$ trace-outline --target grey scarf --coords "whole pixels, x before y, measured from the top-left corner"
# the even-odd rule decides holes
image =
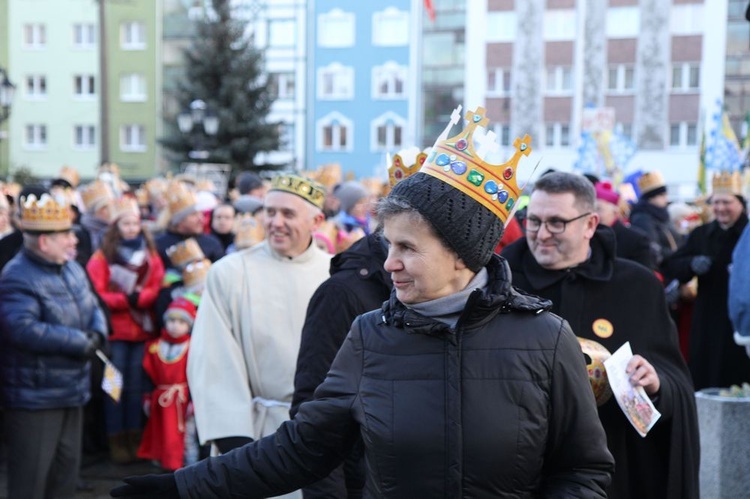
[[[474,277],[464,289],[456,293],[429,301],[412,305],[405,305],[410,309],[424,316],[429,317],[444,323],[448,324],[451,328],[455,328],[459,318],[465,307],[471,293],[477,289],[481,289],[485,288],[488,282],[488,273],[486,268],[482,268]]]

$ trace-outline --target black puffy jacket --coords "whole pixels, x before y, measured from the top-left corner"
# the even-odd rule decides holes
[[[46,262],[24,248],[6,266],[0,278],[0,352],[2,379],[2,406],[6,408],[38,410],[82,406],[90,399],[90,362],[84,355],[88,342],[85,331],[95,331],[105,337],[107,330],[106,319],[91,288],[85,272],[77,262],[73,261],[60,266]]]
[[[487,289],[473,291],[455,329],[405,308],[393,295],[383,308],[358,317],[324,381],[316,391],[314,400],[301,405],[295,419],[282,424],[275,434],[228,453],[175,472],[181,498],[228,497],[267,497],[294,490],[328,473],[345,455],[359,433],[365,444],[367,475],[365,497],[413,498],[418,497],[476,498],[485,497],[602,497],[614,468],[589,384],[580,347],[564,320],[544,311],[551,303],[516,292],[509,284],[507,263],[495,256],[488,267],[491,280]]]

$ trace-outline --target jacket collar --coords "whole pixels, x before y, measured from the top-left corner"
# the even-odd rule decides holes
[[[43,258],[43,257],[24,247],[22,249],[24,256],[40,267],[47,271],[57,273],[61,273],[64,265],[53,263]]]
[[[380,232],[375,232],[357,241],[347,250],[334,256],[331,261],[330,271],[331,275],[344,270],[353,270],[359,279],[375,279],[383,283],[390,291],[392,287],[392,281],[389,273],[385,271],[384,264],[387,257],[387,248]]]

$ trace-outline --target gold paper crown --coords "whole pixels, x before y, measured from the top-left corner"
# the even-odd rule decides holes
[[[129,214],[134,215],[140,218],[140,212],[137,201],[133,198],[129,196],[124,196],[115,201],[112,215],[110,223],[113,223],[121,217]]]
[[[653,171],[642,174],[637,180],[639,189],[642,195],[652,191],[661,187],[665,187],[666,184],[662,175],[659,171]]]
[[[71,229],[72,223],[68,205],[64,203],[59,203],[51,196],[45,193],[38,200],[34,194],[21,199],[21,229],[24,231],[52,232],[67,231]]]
[[[388,169],[390,187],[393,187],[395,184],[419,171],[423,165],[427,157],[427,153],[420,151],[418,147],[414,146],[400,151],[394,155]]]
[[[64,180],[73,188],[77,188],[80,182],[80,176],[77,170],[71,167],[66,165],[61,168],[57,178]]]
[[[166,251],[167,255],[172,263],[174,267],[182,269],[188,264],[195,261],[205,259],[205,256],[195,238],[189,238],[170,247]]]
[[[184,287],[193,287],[193,286],[205,283],[209,269],[211,265],[211,261],[204,258],[204,259],[188,263],[182,271],[182,276]]]
[[[301,197],[315,206],[322,209],[326,194],[325,188],[320,184],[308,178],[293,174],[280,174],[273,178],[271,191],[279,191],[292,193]]]
[[[81,197],[84,204],[85,209],[89,211],[93,211],[99,208],[102,203],[114,201],[114,196],[108,184],[100,180],[96,180],[84,186],[80,190]]]
[[[265,237],[265,233],[263,225],[259,219],[249,214],[243,214],[238,218],[236,234],[235,235],[234,242],[235,248],[239,250],[250,247],[263,241]]]
[[[167,199],[168,207],[171,217],[174,217],[189,210],[194,210],[197,203],[194,193],[189,190],[182,182],[173,181],[169,184],[167,192]]]
[[[144,188],[139,188],[135,190],[135,198],[138,206],[148,206],[149,202],[149,198],[148,191]]]
[[[493,213],[504,223],[508,219],[521,192],[516,180],[516,172],[521,155],[530,155],[531,149],[530,144],[531,138],[527,135],[514,141],[515,153],[507,163],[497,165],[491,164],[483,160],[479,151],[475,149],[474,136],[477,126],[486,128],[489,121],[485,114],[485,109],[479,106],[475,112],[470,111],[465,115],[468,123],[462,131],[449,139],[448,134],[453,125],[460,121],[460,106],[452,113],[450,122],[438,138],[420,171],[444,181],[481,204]],[[487,132],[481,148],[490,150],[489,145],[496,147],[493,132]]]
[[[366,178],[360,178],[359,182],[371,195],[379,197],[383,196],[383,192],[386,185],[386,183],[380,179],[373,177],[368,177]]]
[[[302,174],[306,177],[316,181],[325,187],[330,191],[334,186],[342,182],[342,172],[340,164],[336,163],[321,165],[316,171],[309,172]]]
[[[712,178],[712,194],[720,194],[741,195],[743,194],[742,187],[742,178],[739,171],[735,171],[731,173],[723,170],[721,173],[715,173]]]
[[[149,201],[153,203],[157,199],[162,198],[167,190],[168,184],[166,180],[161,178],[154,178],[147,181],[143,186],[147,192],[149,197]]]

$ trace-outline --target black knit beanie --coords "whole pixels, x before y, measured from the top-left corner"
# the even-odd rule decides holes
[[[425,219],[431,223],[439,235],[458,255],[470,270],[477,272],[487,265],[502,235],[504,227],[499,218],[474,199],[443,181],[425,173],[418,172],[395,185],[389,194],[389,197],[402,199],[417,210]]]

